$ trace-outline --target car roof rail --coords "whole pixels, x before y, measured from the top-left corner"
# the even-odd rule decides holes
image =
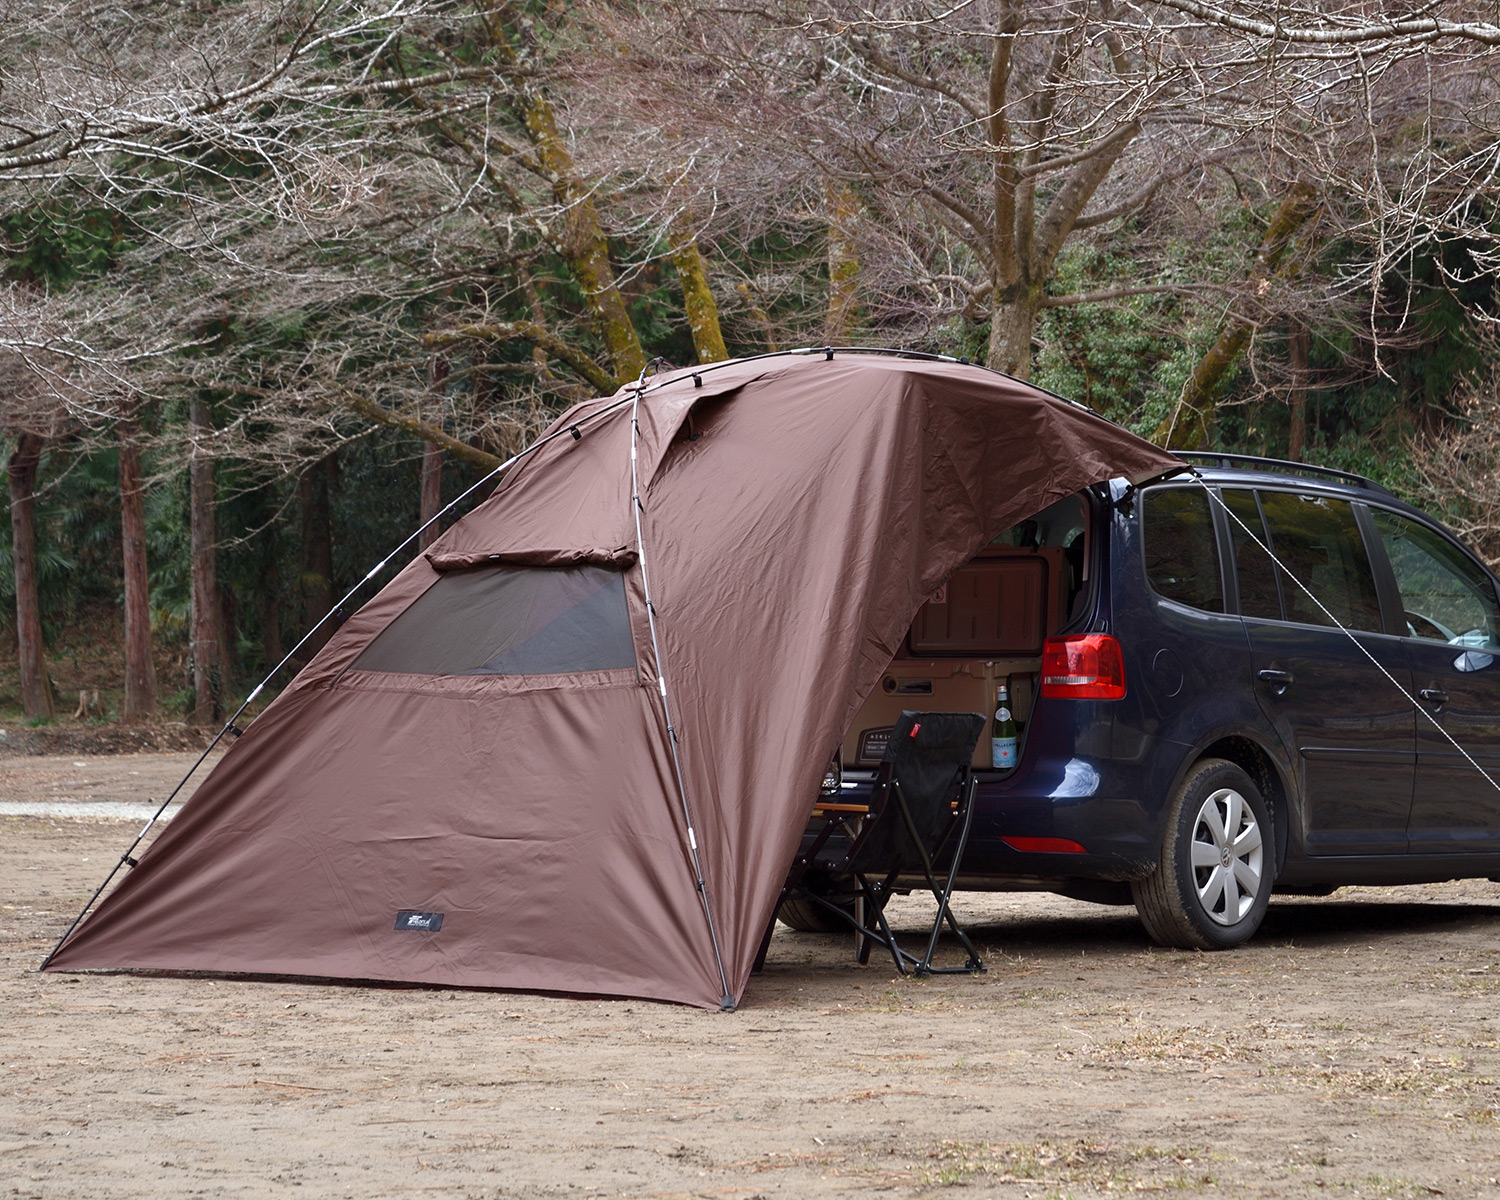
[[[1344,484],[1378,492],[1388,496],[1393,495],[1386,487],[1364,476],[1351,472],[1301,462],[1241,454],[1199,451],[1173,451],[1176,456],[1187,462],[1224,468],[1252,470],[1330,480]]]

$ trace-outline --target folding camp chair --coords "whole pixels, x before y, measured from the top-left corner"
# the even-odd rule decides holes
[[[823,821],[811,845],[796,860],[781,899],[797,893],[854,925],[859,962],[867,962],[873,942],[886,946],[901,973],[929,974],[985,971],[980,956],[950,910],[950,897],[971,826],[977,778],[967,769],[986,719],[978,713],[903,713],[894,728],[878,772],[867,815],[850,813],[851,805],[821,803],[814,817]],[[921,873],[939,906],[924,952],[919,956],[901,947],[883,912],[899,878]],[[850,877],[857,886],[854,910],[799,886],[810,867],[822,873]],[[963,966],[934,967],[931,960],[945,921],[969,955]],[[945,878],[940,884],[933,863],[951,844],[951,861]],[[836,830],[850,835],[834,840]]]

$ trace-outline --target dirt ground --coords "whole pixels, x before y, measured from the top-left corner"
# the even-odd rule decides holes
[[[1500,885],[1481,881],[1275,901],[1261,936],[1242,951],[1209,956],[1152,948],[1131,913],[1038,896],[961,895],[960,907],[990,965],[984,977],[900,979],[887,963],[856,964],[848,937],[779,934],[740,1011],[722,1015],[645,1002],[565,999],[523,994],[152,977],[39,975],[33,970],[140,827],[137,820],[0,815],[0,1197],[472,1197],[771,1197],[896,1196],[1101,1197],[1136,1191],[1231,1197],[1500,1196]],[[192,756],[129,755],[112,758],[0,759],[0,802],[158,802]],[[908,901],[900,925],[915,929],[923,908]]]

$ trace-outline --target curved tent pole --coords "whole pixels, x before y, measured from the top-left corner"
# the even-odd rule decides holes
[[[269,683],[289,664],[301,649],[331,618],[340,613],[352,597],[383,570],[394,557],[481,487],[548,443],[566,434],[579,438],[579,427],[623,406],[632,400],[628,395],[546,435],[494,468],[410,534],[388,553],[325,614],[256,686],[230,717],[137,835],[128,850],[123,854],[37,969],[44,970],[98,901],[122,868],[139,865],[134,853],[187,782],[226,735],[243,733],[234,724]]]
[[[660,649],[655,612],[651,594],[641,518],[643,507],[639,486],[638,461],[639,424],[638,419],[640,397],[645,390],[646,371],[664,361],[655,358],[642,371],[632,393],[630,462],[631,482],[631,504],[637,540],[637,552],[654,661],[679,800],[686,828],[689,852],[697,891],[703,908],[721,985],[721,1011],[732,1011],[735,1006],[728,984],[715,923],[705,881],[678,751],[678,740],[671,713],[664,659]]]
[[[973,359],[931,352],[871,346],[843,346],[823,345],[768,351],[759,354],[694,365],[688,375],[661,382],[658,387],[690,377],[696,386],[701,386],[701,376],[720,368],[780,357],[803,357],[821,354],[831,361],[835,355],[875,355],[927,362],[938,362],[969,366],[1018,382],[1072,408],[1085,412],[1108,424],[1124,429],[1119,423],[1096,412],[1087,405],[1032,382],[1023,380]],[[644,373],[635,386],[643,386]],[[664,363],[663,359],[654,359],[652,363]]]

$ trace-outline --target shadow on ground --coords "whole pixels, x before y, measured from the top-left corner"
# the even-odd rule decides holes
[[[1327,898],[1280,898],[1273,901],[1255,943],[1293,945],[1308,948],[1333,948],[1391,936],[1427,932],[1461,933],[1500,929],[1500,903],[1446,903],[1388,899],[1376,894],[1351,896],[1337,895]],[[965,927],[983,954],[1005,953],[1110,955],[1137,952],[1152,945],[1132,908],[1096,906],[1049,897],[1035,899],[1036,913],[1028,913],[1026,898],[1009,897],[1000,902],[983,895],[963,895],[954,904]],[[923,943],[930,927],[931,907],[924,913],[917,902],[907,901],[892,923],[904,945]],[[946,934],[940,941],[940,958],[958,950],[957,940]],[[841,941],[844,935],[824,935]],[[993,911],[1001,903],[1004,912]]]

